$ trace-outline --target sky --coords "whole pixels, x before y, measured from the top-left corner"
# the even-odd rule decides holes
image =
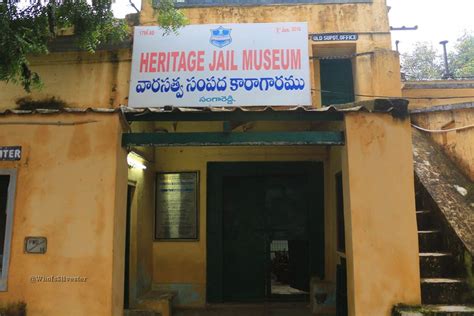
[[[390,25],[396,27],[418,25],[418,30],[414,31],[392,31],[392,42],[399,40],[399,49],[401,53],[409,53],[415,43],[419,41],[426,41],[430,42],[441,52],[443,47],[438,43],[444,40],[448,40],[448,51],[452,50],[457,39],[466,32],[474,33],[474,0],[386,0],[391,9],[389,13]]]
[[[448,51],[452,50],[457,39],[466,32],[474,32],[474,0],[387,0],[387,4],[392,7],[389,14],[390,21],[390,25],[396,27],[418,25],[418,30],[414,31],[396,31],[392,32],[392,38],[393,44],[396,40],[400,40],[399,49],[401,53],[409,53],[416,42],[421,41],[427,41],[432,43],[435,48],[442,52],[442,46],[438,43],[443,40],[448,40]],[[125,14],[135,12],[135,11],[130,5],[128,0],[117,0],[113,5],[115,15],[122,18]],[[133,0],[137,7],[140,7],[140,0]]]

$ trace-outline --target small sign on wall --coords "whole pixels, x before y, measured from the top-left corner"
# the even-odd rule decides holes
[[[21,160],[21,156],[22,150],[21,146],[3,146],[5,147],[0,146],[0,161],[17,161]]]
[[[357,33],[323,33],[321,34],[313,34],[311,37],[313,41],[317,42],[338,41],[357,41],[359,37]]]
[[[164,240],[168,241],[175,240],[198,240],[198,232],[198,172],[178,172],[174,173],[157,173],[156,200],[155,236],[155,240]]]
[[[25,237],[24,249],[25,253],[32,254],[42,254],[46,253],[47,249],[47,238],[45,237]]]

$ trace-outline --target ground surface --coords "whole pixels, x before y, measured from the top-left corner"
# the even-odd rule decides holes
[[[236,304],[214,305],[209,306],[205,309],[188,309],[184,310],[176,309],[173,312],[173,316],[310,316],[311,314],[309,308],[308,303],[264,303],[260,304]]]

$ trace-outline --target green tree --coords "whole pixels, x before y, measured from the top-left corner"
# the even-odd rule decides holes
[[[31,69],[29,59],[32,55],[48,54],[48,45],[58,34],[59,30],[66,28],[72,28],[77,39],[78,48],[86,50],[93,53],[99,45],[103,43],[120,41],[129,36],[129,32],[126,21],[114,18],[111,8],[112,0],[28,0],[28,2],[21,2],[17,0],[0,0],[0,81],[4,81],[21,84],[27,92],[34,88],[38,88],[42,85],[40,76]],[[158,23],[169,32],[174,32],[186,23],[183,13],[175,9],[173,0],[161,0],[158,9]]]
[[[458,39],[455,45],[455,51],[450,54],[450,65],[451,71],[454,75],[455,78],[474,78],[474,34],[466,32],[465,34]]]
[[[442,58],[433,47],[433,45],[427,42],[417,42],[411,52],[407,54],[402,54],[401,59],[402,60],[401,67],[401,71],[404,73],[407,80],[426,80],[441,79],[443,72],[443,62]]]
[[[441,53],[441,46],[439,47],[440,53],[434,48],[432,44],[425,42],[417,42],[410,53],[401,55],[401,70],[405,75],[407,80],[425,80],[442,79],[445,72],[444,65],[444,59]],[[454,79],[470,78],[474,78],[474,34],[467,32],[457,40],[454,46],[448,46],[448,50],[452,50],[448,58],[449,68],[450,72]]]

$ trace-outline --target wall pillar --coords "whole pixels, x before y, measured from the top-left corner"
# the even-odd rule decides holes
[[[409,119],[397,119],[386,113],[370,113],[354,112],[345,115],[346,141],[342,156],[347,267],[349,315],[354,316],[379,315],[390,315],[391,309],[396,303],[417,304],[421,302],[418,246],[415,203],[411,135]]]
[[[376,49],[372,54],[362,55],[353,59],[354,87],[357,101],[369,100],[374,98],[393,97],[401,97],[400,62],[399,57],[397,52],[385,49]]]

